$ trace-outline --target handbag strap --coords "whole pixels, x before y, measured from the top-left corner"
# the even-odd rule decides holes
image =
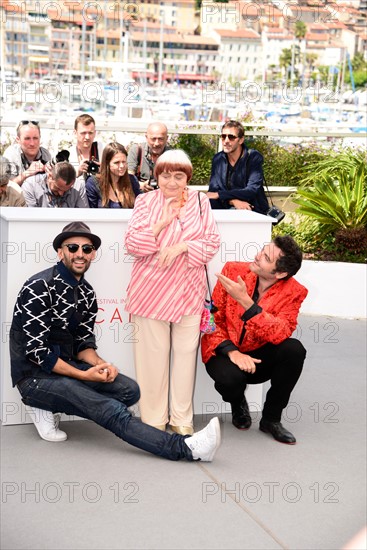
[[[268,196],[270,200],[271,206],[274,207],[274,205],[271,194],[269,190],[269,188],[266,181],[265,175],[263,173],[263,181],[265,185],[268,195]]]
[[[210,305],[210,309],[211,313],[215,313],[218,310],[216,306],[215,307],[212,300],[212,296],[207,266],[208,265],[204,264],[204,267],[206,275],[207,284],[209,295]],[[200,196],[200,192],[198,192],[198,198],[200,211],[200,215],[202,218],[202,212]]]

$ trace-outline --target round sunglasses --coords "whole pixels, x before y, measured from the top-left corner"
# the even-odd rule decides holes
[[[76,253],[79,249],[80,248],[82,249],[83,253],[88,255],[92,253],[93,250],[95,250],[95,246],[86,244],[81,245],[72,243],[62,245],[67,247],[70,253]]]

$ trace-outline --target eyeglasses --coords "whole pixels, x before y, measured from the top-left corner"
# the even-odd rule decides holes
[[[80,248],[82,249],[83,253],[88,255],[92,253],[93,250],[95,250],[95,246],[86,244],[82,245],[76,244],[71,243],[69,244],[62,245],[67,247],[70,253],[76,253],[79,249]]]
[[[223,141],[227,138],[231,141],[235,141],[234,140],[239,138],[240,137],[232,134],[221,134],[221,136],[220,136]]]

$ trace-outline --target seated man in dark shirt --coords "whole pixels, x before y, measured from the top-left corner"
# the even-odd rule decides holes
[[[30,277],[24,284],[17,297],[10,333],[11,374],[13,386],[17,386],[24,402],[32,411],[32,419],[41,438],[50,442],[59,442],[67,440],[67,434],[58,428],[60,413],[79,416],[93,421],[128,443],[153,454],[172,460],[181,459],[211,461],[220,444],[220,427],[218,418],[213,418],[204,429],[189,437],[175,433],[171,435],[146,424],[132,415],[128,408],[140,399],[140,389],[135,381],[119,372],[118,368],[98,355],[94,329],[98,308],[95,292],[84,276],[93,261],[101,244],[101,239],[83,222],[74,221],[68,224],[53,240],[53,247],[58,256],[58,263]]]
[[[209,189],[207,194],[213,209],[227,209],[231,208],[251,210],[260,213],[265,214],[269,208],[263,186],[263,157],[258,151],[249,149],[244,145],[244,128],[238,121],[230,120],[223,125],[221,135],[223,150],[213,157]]]

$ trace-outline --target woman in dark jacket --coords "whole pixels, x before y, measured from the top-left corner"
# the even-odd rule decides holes
[[[137,178],[133,175],[129,175],[127,171],[127,152],[124,146],[113,141],[104,148],[101,162],[100,171],[98,175],[89,176],[86,181],[86,192],[90,208],[133,208],[136,196],[141,193],[140,187]]]

